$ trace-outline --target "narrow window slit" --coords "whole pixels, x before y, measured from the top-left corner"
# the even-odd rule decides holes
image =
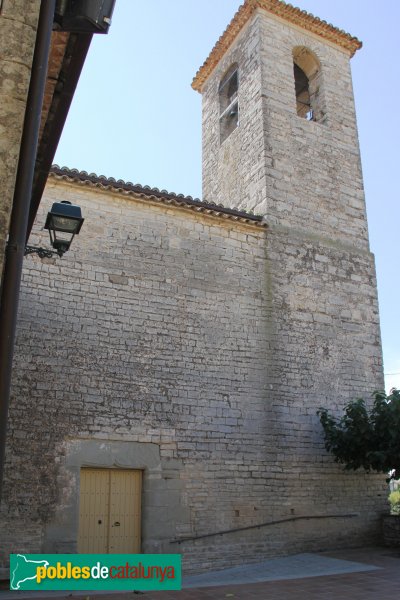
[[[221,143],[227,138],[238,125],[239,119],[239,112],[238,93],[239,81],[237,65],[233,65],[228,71],[221,81],[219,88],[220,120],[220,139]]]

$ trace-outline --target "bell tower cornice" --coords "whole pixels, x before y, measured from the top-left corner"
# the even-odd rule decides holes
[[[357,38],[305,11],[279,0],[245,0],[236,13],[226,29],[215,45],[210,54],[198,71],[192,82],[192,86],[194,90],[201,92],[202,86],[245,25],[253,15],[257,9],[262,9],[273,15],[324,39],[325,40],[338,46],[350,54],[351,58],[363,43]]]

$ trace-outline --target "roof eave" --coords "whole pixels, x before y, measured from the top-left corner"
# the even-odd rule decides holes
[[[47,179],[70,107],[73,99],[74,94],[91,42],[92,34],[80,33],[68,33],[64,50],[60,59],[59,69],[54,84],[52,73],[48,72],[48,80],[46,85],[48,100],[44,102],[42,113],[42,120],[40,136],[36,158],[34,177],[28,224],[27,239],[28,240],[42,196]],[[53,32],[53,44],[52,53],[57,54],[56,42],[59,32]]]
[[[250,225],[257,227],[266,228],[267,224],[262,216],[251,213],[241,210],[232,208],[228,208],[222,205],[211,202],[207,202],[181,194],[177,194],[155,188],[150,187],[105,177],[75,169],[61,168],[57,165],[53,165],[48,176],[59,180],[63,180],[69,183],[73,183],[101,189],[123,194],[138,199],[160,203],[166,205],[192,210],[192,211]]]

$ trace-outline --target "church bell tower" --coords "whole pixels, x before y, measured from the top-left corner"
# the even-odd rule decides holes
[[[359,40],[312,16],[279,0],[246,0],[194,78],[193,87],[203,95],[203,199],[264,215],[269,225],[289,228],[305,235],[315,234],[367,250],[368,240],[364,196],[350,68],[350,59],[361,46]]]
[[[206,201],[253,212],[264,217],[267,227],[264,244],[264,277],[260,284],[260,298],[265,302],[267,319],[264,386],[266,421],[275,425],[275,446],[280,445],[279,460],[273,464],[284,473],[288,497],[295,497],[303,512],[318,511],[325,514],[332,510],[331,497],[320,490],[336,489],[333,508],[345,511],[358,507],[357,490],[363,489],[374,509],[349,526],[344,535],[355,536],[355,530],[371,530],[371,515],[380,509],[378,495],[382,498],[383,480],[361,474],[345,479],[325,450],[317,410],[324,405],[340,412],[345,403],[358,397],[371,400],[372,391],[384,388],[374,257],[370,252],[350,64],[350,59],[362,45],[358,39],[311,15],[280,0],[245,0],[194,79],[192,86],[203,96],[203,196]],[[266,449],[273,437],[266,435],[264,442]],[[299,473],[304,486],[299,489]]]

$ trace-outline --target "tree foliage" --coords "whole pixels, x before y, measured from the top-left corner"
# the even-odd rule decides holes
[[[346,470],[355,470],[362,467],[368,471],[374,471],[386,473],[393,471],[391,478],[400,478],[400,390],[392,389],[390,395],[380,392],[374,392],[374,401],[372,409],[368,412],[364,400],[358,399],[350,402],[345,408],[344,415],[338,419],[333,416],[324,408],[320,408],[317,412],[324,430],[326,449],[334,454],[336,462],[344,464]]]
[[[400,515],[400,490],[396,490],[391,492],[389,496],[389,500],[391,507],[391,514]]]

